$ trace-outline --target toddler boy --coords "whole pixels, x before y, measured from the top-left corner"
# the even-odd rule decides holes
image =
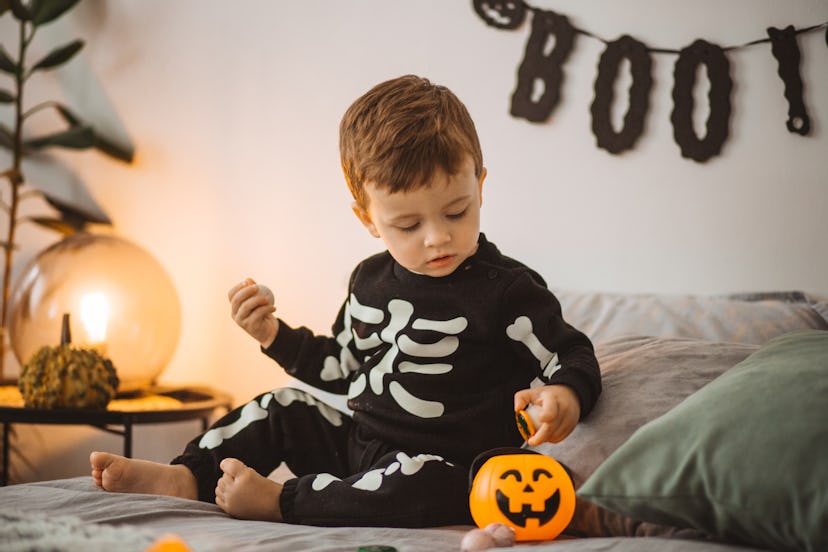
[[[513,413],[531,403],[537,406],[541,425],[528,444],[563,440],[592,408],[601,391],[599,368],[589,338],[563,321],[559,303],[538,273],[504,255],[479,231],[482,189],[486,174],[476,130],[467,109],[450,90],[410,74],[381,83],[359,98],[346,112],[340,126],[341,163],[353,199],[353,212],[371,235],[382,240],[387,250],[362,261],[351,274],[347,297],[335,321],[332,336],[318,336],[305,327],[294,328],[274,316],[275,308],[251,278],[228,291],[233,319],[289,374],[319,389],[348,396],[349,417],[302,391],[287,388],[265,393],[232,412],[187,445],[170,466],[103,453],[91,454],[94,481],[106,490],[152,492],[213,501],[234,517],[319,525],[418,527],[468,523],[468,468],[475,456],[489,449],[522,444]],[[281,484],[265,477],[284,461],[296,477]]]

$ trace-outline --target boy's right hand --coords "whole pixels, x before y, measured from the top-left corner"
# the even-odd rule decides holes
[[[228,290],[228,296],[231,306],[231,314],[234,321],[265,348],[269,347],[275,339],[279,329],[279,321],[273,314],[276,310],[275,306],[271,304],[269,295],[259,293],[259,288],[254,280],[248,278]]]

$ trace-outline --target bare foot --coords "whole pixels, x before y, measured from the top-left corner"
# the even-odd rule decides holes
[[[282,485],[259,474],[237,459],[226,458],[219,464],[224,474],[218,482],[216,490],[216,504],[233,517],[244,519],[266,521],[282,521],[281,512],[279,502],[282,490]]]
[[[183,465],[169,465],[143,460],[128,458],[114,454],[102,452],[91,452],[90,459],[93,480],[98,487],[110,492],[139,493],[174,496],[196,500],[198,497],[197,482],[191,471]]]

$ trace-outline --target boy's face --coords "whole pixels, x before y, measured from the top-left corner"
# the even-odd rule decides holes
[[[353,209],[356,215],[373,236],[382,239],[391,255],[398,263],[411,272],[436,277],[449,275],[477,250],[482,198],[482,184],[485,177],[485,168],[479,180],[475,177],[473,162],[469,157],[455,175],[449,175],[439,169],[427,185],[407,192],[390,193],[387,189],[379,189],[372,183],[365,183],[365,190],[368,200],[367,211],[354,203]]]

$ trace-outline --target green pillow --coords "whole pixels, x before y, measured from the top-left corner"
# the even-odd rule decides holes
[[[806,331],[776,338],[662,416],[641,427],[597,469],[577,492],[581,498],[636,519],[667,525],[699,529],[718,539],[780,550],[828,551],[828,331]]]

